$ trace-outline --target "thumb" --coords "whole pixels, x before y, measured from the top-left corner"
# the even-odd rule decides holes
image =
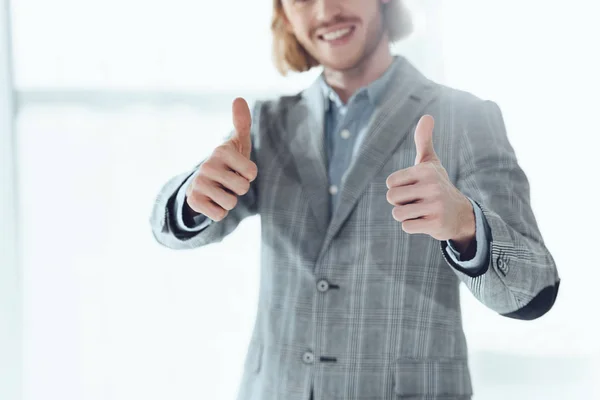
[[[438,159],[434,149],[433,142],[434,118],[429,115],[422,116],[417,125],[415,132],[415,141],[417,154],[415,160],[415,166],[421,163]]]
[[[252,146],[250,134],[251,123],[252,123],[250,110],[246,101],[242,98],[236,98],[233,103],[232,107],[233,121],[235,132],[232,139],[238,150],[242,154],[249,159]]]

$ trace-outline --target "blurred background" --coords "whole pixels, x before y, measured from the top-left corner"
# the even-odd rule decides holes
[[[153,239],[148,220],[155,195],[168,178],[187,170],[212,152],[231,128],[230,103],[238,95],[253,100],[298,92],[314,80],[320,70],[285,78],[278,76],[271,62],[270,33],[271,1],[144,0],[0,0],[0,400],[234,399],[256,310],[260,235],[259,216],[247,219],[222,243],[191,251],[175,251],[160,247]],[[463,310],[476,400],[516,399],[600,399],[600,340],[598,286],[600,282],[600,260],[595,250],[599,217],[598,185],[600,138],[597,121],[599,78],[597,3],[587,0],[556,1],[429,0],[409,2],[416,19],[416,33],[395,47],[431,79],[496,101],[502,109],[511,143],[530,182],[532,206],[546,244],[556,261],[562,280],[558,300],[550,313],[530,323],[501,317],[478,303],[463,286]]]

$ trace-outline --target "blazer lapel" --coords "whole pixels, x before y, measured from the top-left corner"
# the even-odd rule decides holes
[[[328,227],[319,257],[320,259],[356,204],[360,196],[374,176],[383,166],[387,160],[405,138],[410,128],[418,121],[425,106],[434,98],[436,85],[431,82],[412,66],[407,60],[403,59],[393,78],[389,89],[383,97],[372,118],[366,135],[349,167],[346,179],[340,189],[340,196],[338,206]],[[324,186],[318,188],[319,195],[326,198],[321,202],[327,203],[327,197],[326,186],[319,180],[319,184]],[[322,206],[320,199],[318,206]]]
[[[290,136],[288,142],[290,151],[293,156],[301,182],[309,197],[309,204],[318,225],[324,235],[329,221],[328,176],[326,168],[326,158],[324,144],[324,120],[325,100],[317,80],[300,94],[300,101],[291,107],[286,118],[286,130]]]

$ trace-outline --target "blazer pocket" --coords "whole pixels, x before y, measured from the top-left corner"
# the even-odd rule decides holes
[[[403,358],[396,360],[394,366],[394,392],[402,398],[419,398],[423,397],[428,398],[433,397],[443,399],[470,399],[473,394],[469,372],[468,363],[467,359],[414,359]]]
[[[253,373],[257,373],[260,371],[262,358],[263,349],[263,345],[261,343],[253,341],[249,346],[244,365],[244,369],[249,372]]]

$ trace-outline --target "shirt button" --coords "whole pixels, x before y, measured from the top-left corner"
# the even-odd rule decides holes
[[[338,187],[335,185],[331,185],[329,188],[329,193],[332,195],[334,195],[338,193]]]
[[[348,139],[350,136],[351,135],[349,130],[345,129],[343,130],[342,130],[340,134],[343,139]]]
[[[312,364],[314,361],[314,354],[310,352],[305,352],[303,355],[303,362],[307,364]]]
[[[317,289],[321,292],[325,292],[329,289],[329,285],[327,281],[325,280],[320,280],[317,284]]]

